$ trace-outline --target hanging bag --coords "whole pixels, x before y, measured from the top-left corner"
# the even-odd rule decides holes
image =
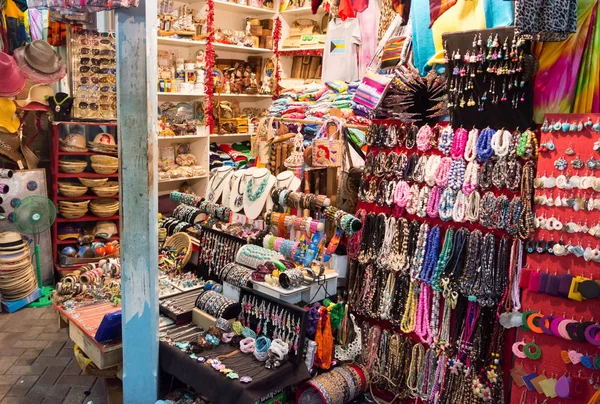
[[[262,167],[269,163],[271,151],[271,145],[274,137],[273,120],[275,119],[266,117],[261,119],[256,130],[255,136],[253,136],[251,144],[252,155],[258,159],[257,166]]]
[[[354,339],[349,343],[345,345],[335,345],[334,352],[334,356],[336,360],[343,361],[354,361],[356,357],[360,355],[362,350],[362,331],[356,324],[354,314],[349,314],[354,332]],[[349,322],[346,322],[346,327],[350,326]]]
[[[367,72],[361,81],[353,97],[353,101],[363,105],[372,110],[376,109],[380,104],[384,97],[388,87],[392,80],[392,78],[379,74],[371,72]]]
[[[341,166],[343,156],[342,153],[342,142],[338,137],[342,136],[343,130],[343,124],[339,118],[332,117],[323,123],[312,143],[312,167],[337,167]],[[336,131],[329,136],[327,136],[329,124],[332,123],[336,124]]]

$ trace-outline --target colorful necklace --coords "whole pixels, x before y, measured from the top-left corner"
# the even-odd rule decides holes
[[[252,191],[253,183],[255,179],[253,176],[247,183],[246,186],[246,194],[248,195],[248,199],[253,202],[260,198],[264,192],[268,183],[270,176],[270,172],[267,171],[263,179],[260,183],[256,191],[254,192]]]

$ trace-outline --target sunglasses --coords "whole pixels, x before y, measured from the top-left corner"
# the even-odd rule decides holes
[[[115,111],[116,109],[116,103],[111,103],[113,104],[102,104],[100,105],[100,109],[105,111],[107,110],[111,111]]]
[[[116,63],[115,59],[103,58],[99,58],[101,59],[95,58],[84,57],[80,59],[80,63],[83,65],[87,65],[91,63],[96,66],[112,64]]]
[[[79,71],[82,73],[86,73],[90,71],[90,70],[94,73],[98,73],[102,71],[107,69],[102,69],[96,66],[80,66]],[[102,73],[105,74],[107,73]],[[113,70],[115,70],[114,68]]]
[[[102,92],[106,92],[110,91],[112,92],[116,92],[116,86],[104,86],[100,88],[101,93]]]
[[[79,106],[80,109],[84,110],[89,108],[89,109],[94,111],[99,109],[97,108],[99,108],[98,104],[94,103],[80,102],[78,106]]]
[[[92,55],[97,56],[99,55],[104,56],[115,56],[116,52],[114,50],[106,49],[86,48],[80,48],[79,50],[81,55],[87,55],[91,53]]]
[[[83,91],[96,91],[98,90],[98,86],[96,85],[79,85],[78,88],[78,90]]]
[[[80,80],[80,84],[85,85],[90,83],[97,84],[101,81],[100,80],[98,77],[81,77]]]

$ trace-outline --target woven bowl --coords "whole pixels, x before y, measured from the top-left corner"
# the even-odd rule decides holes
[[[100,209],[111,209],[119,206],[119,202],[117,200],[110,198],[102,198],[91,201],[90,206],[91,208]]]
[[[162,247],[169,247],[177,249],[186,248],[186,254],[182,262],[182,267],[186,265],[190,261],[192,254],[192,242],[191,237],[187,234],[182,232],[178,232],[167,238],[164,243]]]
[[[94,187],[92,188],[92,192],[96,195],[100,197],[111,197],[116,195],[119,191],[119,183],[115,181],[110,181],[100,187]]]
[[[86,194],[88,188],[73,190],[70,188],[63,188],[59,187],[59,194],[65,197],[69,197],[73,198],[80,197]]]
[[[65,173],[76,174],[82,173],[85,170],[86,166],[69,166],[59,165],[59,170]]]
[[[96,187],[104,185],[108,180],[108,178],[97,178],[99,179],[83,178],[80,177],[78,178],[81,183],[87,187]]]
[[[94,155],[90,157],[90,159],[92,164],[103,165],[107,165],[111,166],[116,165],[118,166],[119,160],[118,158],[109,156]]]
[[[87,213],[87,209],[86,211],[80,212],[73,212],[59,211],[61,215],[62,216],[68,219],[77,219],[83,217]]]
[[[80,209],[87,208],[90,203],[89,199],[86,201],[73,202],[69,201],[59,201],[58,204],[59,208],[76,209]]]
[[[96,173],[105,175],[112,174],[116,173],[118,170],[118,165],[111,165],[113,166],[105,165],[100,165],[92,163],[92,168]]]
[[[90,209],[93,215],[96,215],[94,216],[105,218],[113,216],[118,212],[119,208],[117,207],[116,209],[110,210],[103,210],[99,211],[94,209]]]

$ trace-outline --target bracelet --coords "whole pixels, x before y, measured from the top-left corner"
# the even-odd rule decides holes
[[[240,350],[244,353],[250,353],[254,352],[255,344],[255,339],[250,337],[248,337],[240,341]]]

